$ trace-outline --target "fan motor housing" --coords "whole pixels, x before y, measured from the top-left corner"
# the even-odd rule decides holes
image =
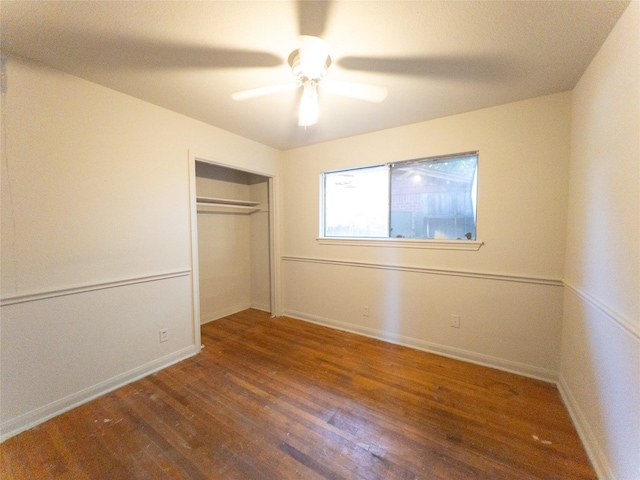
[[[300,57],[300,49],[292,51],[288,58],[288,64],[291,66],[293,75],[302,83],[308,80],[312,80],[317,82],[323,78],[327,73],[328,69],[331,64],[331,57],[328,55],[324,63],[321,68],[316,70],[311,74],[305,70]]]

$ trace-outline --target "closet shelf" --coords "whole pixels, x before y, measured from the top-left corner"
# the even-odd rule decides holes
[[[202,197],[197,197],[196,200],[197,211],[206,212],[231,213],[247,215],[261,211],[260,202],[220,198]]]
[[[208,204],[229,205],[249,207],[255,207],[261,204],[260,202],[252,201],[241,200],[220,198],[204,197],[197,196],[196,200],[198,204]]]
[[[237,214],[250,214],[255,213],[261,211],[260,207],[245,206],[241,205],[221,204],[207,203],[203,203],[197,202],[197,211],[202,212],[234,213]]]

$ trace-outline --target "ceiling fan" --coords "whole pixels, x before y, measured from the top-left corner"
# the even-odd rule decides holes
[[[292,52],[287,59],[296,81],[290,83],[267,86],[237,92],[232,94],[232,98],[239,101],[302,87],[303,91],[299,106],[298,121],[299,126],[309,126],[317,123],[319,111],[318,102],[318,87],[331,93],[372,102],[381,102],[388,96],[386,87],[358,83],[329,81],[324,79],[332,62],[329,53],[330,48],[327,42],[316,36],[304,35],[300,37],[300,47]]]

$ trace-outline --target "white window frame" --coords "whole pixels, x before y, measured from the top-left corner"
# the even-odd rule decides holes
[[[484,242],[478,240],[477,227],[477,205],[476,209],[476,240],[440,239],[426,239],[386,237],[376,238],[354,237],[324,237],[325,227],[325,174],[379,166],[384,164],[374,164],[355,167],[325,171],[320,174],[320,181],[319,235],[316,240],[321,245],[353,246],[364,247],[383,247],[425,249],[452,250],[478,251]],[[449,158],[455,158],[474,155],[479,158],[479,151],[472,151],[454,154],[442,155],[388,163],[394,165],[421,161],[438,160]],[[476,200],[479,193],[476,191]]]

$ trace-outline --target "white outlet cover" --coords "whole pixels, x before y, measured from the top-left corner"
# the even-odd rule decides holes
[[[160,338],[160,342],[162,343],[168,341],[168,329],[161,329],[159,332]]]

